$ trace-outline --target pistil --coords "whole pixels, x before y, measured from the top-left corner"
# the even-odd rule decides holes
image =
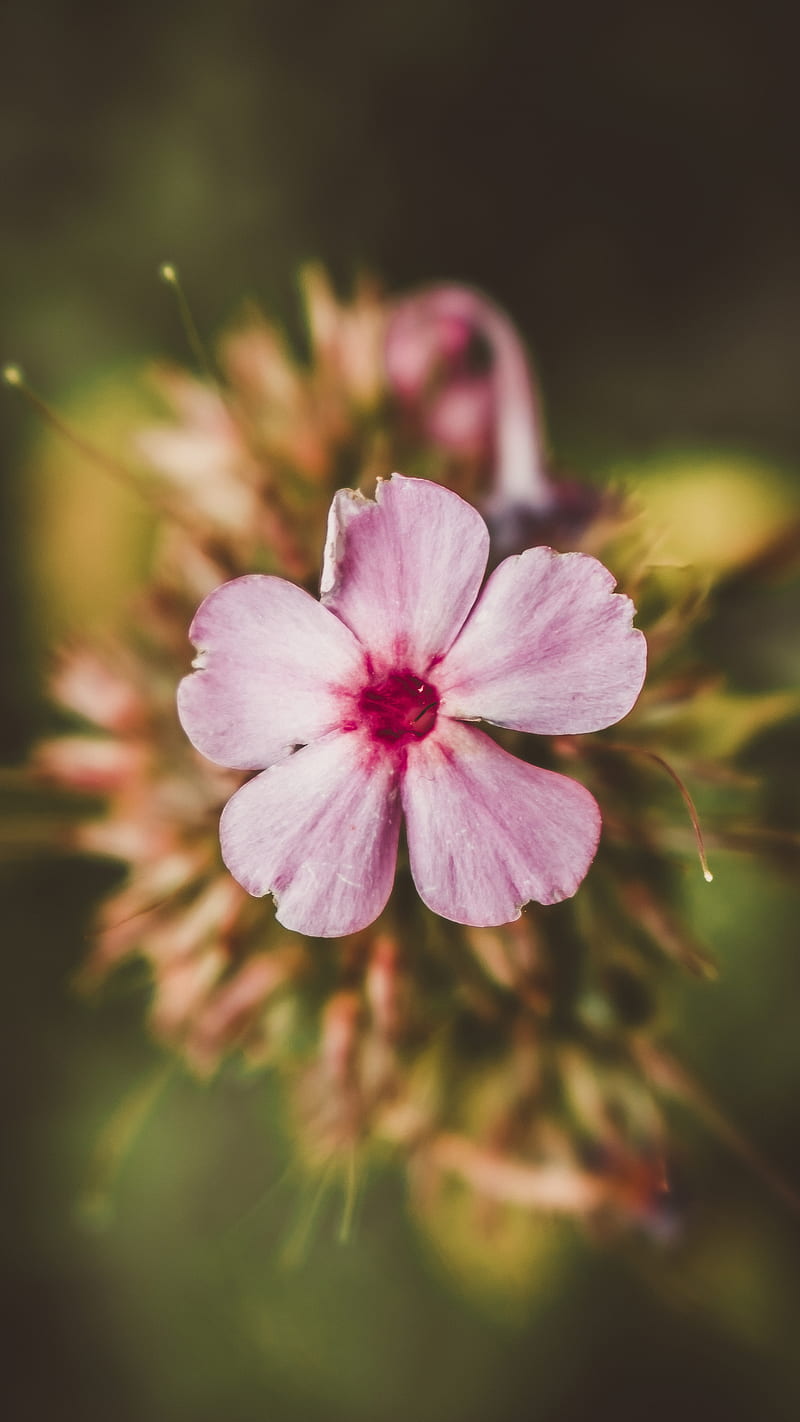
[[[394,743],[410,739],[420,740],[429,734],[435,724],[440,699],[435,688],[413,672],[404,670],[390,672],[386,677],[365,687],[359,699],[359,712],[376,740]]]

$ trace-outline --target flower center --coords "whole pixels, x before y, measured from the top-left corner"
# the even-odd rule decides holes
[[[359,702],[359,710],[374,737],[381,741],[396,742],[410,737],[419,740],[427,736],[435,724],[439,700],[435,688],[410,671],[390,672],[384,679],[368,686],[362,691]]]

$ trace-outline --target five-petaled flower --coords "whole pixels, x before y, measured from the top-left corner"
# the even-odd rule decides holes
[[[401,818],[405,816],[411,872],[423,902],[443,917],[479,927],[509,922],[530,899],[548,905],[574,895],[595,855],[601,828],[600,808],[588,790],[574,780],[516,759],[472,723],[477,720],[542,736],[591,732],[615,723],[631,709],[643,684],[647,654],[643,634],[632,626],[633,604],[614,589],[614,577],[593,557],[536,547],[502,562],[481,590],[490,545],[486,525],[476,509],[442,486],[397,475],[379,483],[374,502],[346,488],[333,498],[319,602],[299,587],[274,576],[248,575],[219,586],[202,602],[189,633],[199,653],[177,696],[181,723],[196,749],[223,766],[261,771],[235,793],[223,811],[220,830],[223,858],[233,876],[253,895],[274,894],[278,918],[286,927],[317,937],[358,931],[376,919],[388,900],[395,873]]]

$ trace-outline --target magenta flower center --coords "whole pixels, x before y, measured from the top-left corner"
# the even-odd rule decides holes
[[[364,688],[359,698],[359,711],[375,739],[386,742],[397,742],[408,738],[423,739],[434,727],[440,698],[434,687],[410,671],[390,672],[385,678]]]

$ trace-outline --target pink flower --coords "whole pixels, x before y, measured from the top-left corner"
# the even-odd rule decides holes
[[[591,732],[612,724],[631,710],[643,683],[647,650],[642,633],[633,628],[631,600],[613,592],[614,578],[595,558],[537,547],[503,561],[482,588],[490,537],[480,513],[441,485],[395,475],[378,484],[375,502],[345,488],[332,501],[319,603],[296,585],[266,574],[241,577],[216,588],[201,604],[189,632],[199,654],[178,692],[179,717],[193,745],[211,760],[231,768],[261,770],[230,798],[221,818],[222,857],[236,880],[254,896],[272,893],[283,925],[313,936],[335,936],[359,930],[379,916],[391,892],[403,813],[413,877],[422,900],[436,913],[458,922],[484,927],[512,921],[531,898],[548,905],[575,894],[595,855],[601,827],[599,807],[582,784],[514,758],[471,723],[477,719],[541,735]]]
[[[543,424],[536,385],[523,342],[508,315],[482,293],[462,285],[436,285],[402,298],[395,304],[386,334],[385,363],[390,386],[406,406],[419,415],[426,436],[452,452],[489,457],[493,465],[489,502],[502,511],[523,510],[536,517],[551,514],[557,494],[546,467]]]
[[[598,491],[576,480],[553,477],[548,461],[543,416],[536,379],[525,344],[509,316],[483,293],[469,287],[442,283],[418,290],[394,303],[387,327],[384,356],[388,384],[408,419],[424,439],[449,455],[476,460],[486,473],[478,501],[491,533],[493,562],[538,543],[570,541],[596,513],[600,500]]]

